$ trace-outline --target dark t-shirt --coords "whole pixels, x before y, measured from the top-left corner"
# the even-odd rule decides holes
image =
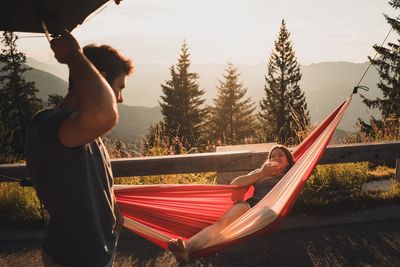
[[[256,182],[254,185],[254,189],[253,196],[245,200],[247,201],[244,202],[247,202],[251,208],[258,204],[273,188],[280,180],[283,177],[273,177],[273,178]],[[240,201],[238,202],[242,202],[244,201]]]
[[[57,134],[60,124],[71,112],[62,109],[57,108],[41,111],[35,116],[30,125],[27,136],[26,149],[27,165],[35,188],[40,199],[49,213],[50,219],[46,228],[46,233],[43,243],[43,248],[56,262],[69,266],[103,266],[110,260],[116,241],[116,235],[113,230],[115,219],[113,203],[113,177],[108,155],[100,138],[89,144],[75,148],[68,148],[62,145]]]
[[[258,181],[254,184],[254,189],[253,198],[260,200],[264,198],[280,180],[283,177],[275,177],[266,180]]]

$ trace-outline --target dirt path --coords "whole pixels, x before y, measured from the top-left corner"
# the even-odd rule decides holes
[[[267,236],[256,238],[236,246],[226,251],[210,257],[197,259],[190,264],[190,266],[206,266],[210,267],[219,266],[400,266],[400,219],[396,218],[382,221],[366,222],[294,229],[281,230]],[[138,237],[123,237],[120,242],[116,266],[178,266],[170,254],[162,250],[145,240]],[[39,249],[40,240],[28,241],[0,241],[0,266],[10,266],[14,267],[23,266],[41,266]]]

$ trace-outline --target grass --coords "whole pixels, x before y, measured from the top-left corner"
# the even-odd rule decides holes
[[[35,190],[31,187],[21,187],[19,183],[13,182],[4,182],[0,184],[0,226],[12,226],[16,227],[37,226],[42,225],[42,221],[40,203],[36,195]]]
[[[350,211],[381,206],[391,204],[400,204],[400,182],[395,180],[395,170],[384,166],[379,166],[373,170],[369,170],[368,163],[364,162],[362,163],[348,163],[318,166],[307,182],[300,197],[294,207],[294,211],[309,214],[327,215],[336,214],[346,211]],[[369,192],[362,191],[362,184],[372,181],[386,180],[391,179],[393,184],[391,190],[386,192],[381,191]]]
[[[123,177],[115,178],[114,183],[117,184],[141,185],[156,184],[216,184],[217,173],[195,173],[183,174],[175,175],[177,174],[167,175],[143,176],[127,177]]]
[[[369,170],[368,163],[347,163],[345,164],[323,165],[318,166],[309,179],[302,192],[293,209],[294,213],[321,215],[328,215],[337,214],[342,212],[362,209],[376,207],[389,204],[400,204],[400,186],[399,182],[394,180],[394,169],[382,166]],[[33,188],[27,187],[22,187],[17,183],[0,183],[0,226],[27,227],[37,227],[42,225],[42,221],[40,205]],[[195,173],[193,174],[167,175],[136,177],[129,177],[115,178],[115,184],[132,184],[136,185],[153,184],[216,184],[217,173]],[[364,193],[361,186],[368,181],[384,180],[393,179],[393,186],[391,190],[387,192],[376,192]]]

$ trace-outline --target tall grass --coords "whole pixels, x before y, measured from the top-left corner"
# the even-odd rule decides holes
[[[125,177],[115,178],[114,180],[115,184],[143,185],[154,184],[216,184],[217,174],[212,172],[208,173],[201,173],[179,174],[164,175],[148,176],[143,176]]]
[[[315,170],[311,176],[305,188],[306,191],[318,193],[318,192],[339,191],[352,191],[356,192],[361,190],[361,185],[367,181],[369,172],[368,165],[367,161],[360,163],[352,163],[334,164],[317,166]]]
[[[0,226],[13,226],[17,227],[34,226],[40,225],[42,221],[40,203],[36,195],[35,190],[31,187],[21,187],[19,183],[13,182],[4,182],[0,184]]]
[[[371,171],[367,162],[362,163],[349,163],[318,166],[309,179],[305,186],[301,195],[294,208],[295,211],[310,214],[319,214],[325,215],[338,213],[366,208],[376,207],[387,204],[400,204],[400,182],[395,180],[395,170],[390,168],[381,166]],[[362,190],[362,185],[370,181],[376,181],[390,179],[393,185],[390,191],[386,191],[366,192]]]

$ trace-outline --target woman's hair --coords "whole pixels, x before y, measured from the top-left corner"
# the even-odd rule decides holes
[[[126,58],[115,49],[113,47],[106,45],[99,45],[91,44],[83,47],[83,53],[89,60],[98,70],[98,71],[103,73],[107,82],[111,85],[115,78],[124,73],[124,74],[128,75],[133,72],[134,67],[132,62],[130,59]]]
[[[293,156],[289,150],[288,149],[288,148],[282,145],[275,145],[271,150],[268,155],[268,159],[271,160],[271,156],[273,151],[277,149],[281,149],[284,153],[286,157],[288,162],[288,166],[286,170],[285,170],[286,172],[290,170],[290,169],[295,163]]]

